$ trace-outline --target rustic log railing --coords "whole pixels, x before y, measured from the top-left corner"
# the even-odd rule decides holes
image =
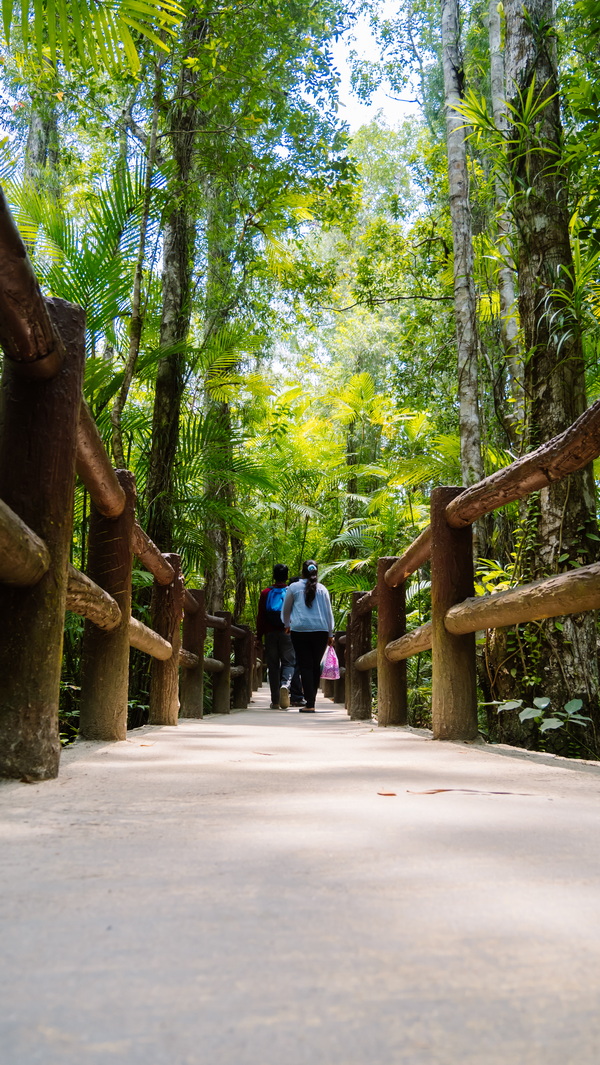
[[[478,730],[474,632],[592,610],[600,609],[600,562],[508,590],[479,597],[474,596],[471,524],[481,517],[581,469],[600,454],[600,401],[595,402],[567,430],[529,454],[467,489],[442,487],[432,490],[430,524],[399,558],[379,560],[377,587],[365,593],[354,593],[346,637],[341,637],[345,646],[346,707],[352,720],[371,717],[371,669],[378,669],[378,720],[380,725],[407,724],[407,674],[391,671],[410,657],[432,649],[432,725],[434,738],[464,740],[476,738]],[[397,596],[408,577],[429,560],[431,564],[432,620],[406,634],[403,596]],[[372,610],[377,609],[377,645],[371,649]]]
[[[130,647],[151,655],[150,723],[176,725],[178,717],[203,717],[205,671],[213,676],[212,712],[229,713],[231,704],[244,710],[259,683],[256,640],[248,627],[233,625],[230,613],[206,614],[203,590],[184,588],[179,555],[162,553],[135,520],[136,490],[132,473],[114,469],[82,392],[86,321],[80,308],[42,296],[25,248],[0,189],[0,343],[5,355],[0,396],[0,731],[0,776],[46,779],[57,775],[59,758],[58,709],[65,610],[85,616],[81,682],[80,735],[87,739],[120,740],[126,737]],[[69,564],[76,471],[92,499],[86,575]],[[131,616],[133,555],[154,577],[152,613],[158,632]],[[215,630],[214,657],[205,656],[207,629]]]

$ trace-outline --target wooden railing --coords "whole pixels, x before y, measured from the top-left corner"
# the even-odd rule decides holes
[[[113,469],[82,391],[86,320],[81,308],[43,297],[25,249],[0,189],[0,342],[5,353],[0,404],[0,776],[42,779],[57,775],[59,754],[58,709],[65,610],[85,616],[81,676],[80,735],[87,739],[122,740],[126,737],[130,646],[151,655],[150,724],[176,725],[178,717],[203,717],[205,671],[212,675],[212,712],[228,713],[231,705],[245,709],[258,682],[256,640],[249,627],[234,625],[229,612],[206,613],[203,591],[184,587],[179,554],[163,554],[135,521],[136,489],[132,472]],[[92,499],[86,575],[70,565],[75,472]],[[154,575],[152,612],[156,632],[131,616],[133,555]],[[213,658],[204,656],[208,628],[214,630]]]
[[[472,523],[489,513],[582,469],[600,454],[600,400],[589,407],[570,428],[541,447],[471,487],[438,487],[431,494],[431,522],[400,558],[380,558],[375,589],[353,593],[349,627],[345,636],[345,700],[351,719],[370,719],[372,710],[370,671],[377,668],[378,724],[382,725],[406,724],[408,701],[406,660],[413,655],[432,649],[432,725],[434,738],[464,740],[476,738],[478,730],[476,678],[475,631],[600,609],[600,562],[500,592],[475,598],[473,572]],[[427,561],[431,562],[432,621],[407,633],[404,585],[407,578]],[[372,610],[377,609],[377,646],[371,648]]]

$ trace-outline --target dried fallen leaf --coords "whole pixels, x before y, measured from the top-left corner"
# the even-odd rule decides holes
[[[396,796],[397,793],[392,792],[388,792],[380,791],[376,794],[383,796]]]
[[[254,754],[266,756],[272,756],[273,752],[261,752],[255,751]]]

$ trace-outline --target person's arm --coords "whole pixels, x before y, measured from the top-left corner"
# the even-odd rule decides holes
[[[256,624],[257,638],[262,639],[266,631],[267,626],[266,609],[266,602],[268,591],[268,589],[265,589],[260,592],[258,607]]]
[[[289,632],[291,619],[291,614],[293,605],[294,597],[290,586],[287,590],[282,609],[281,616],[286,632]]]

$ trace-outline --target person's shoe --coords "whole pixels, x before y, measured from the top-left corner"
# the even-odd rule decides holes
[[[300,701],[295,700],[297,701],[292,701],[290,702],[290,706],[294,708],[301,708],[306,706],[306,702],[304,700]]]
[[[299,712],[304,713],[313,713],[315,712],[315,708],[309,708],[305,706],[299,709]]]
[[[280,698],[279,702],[280,708],[286,710],[290,705],[290,701],[289,690],[286,685],[282,685],[280,689]]]
[[[281,709],[279,703],[273,703],[273,701],[270,705],[270,709],[278,710]]]

